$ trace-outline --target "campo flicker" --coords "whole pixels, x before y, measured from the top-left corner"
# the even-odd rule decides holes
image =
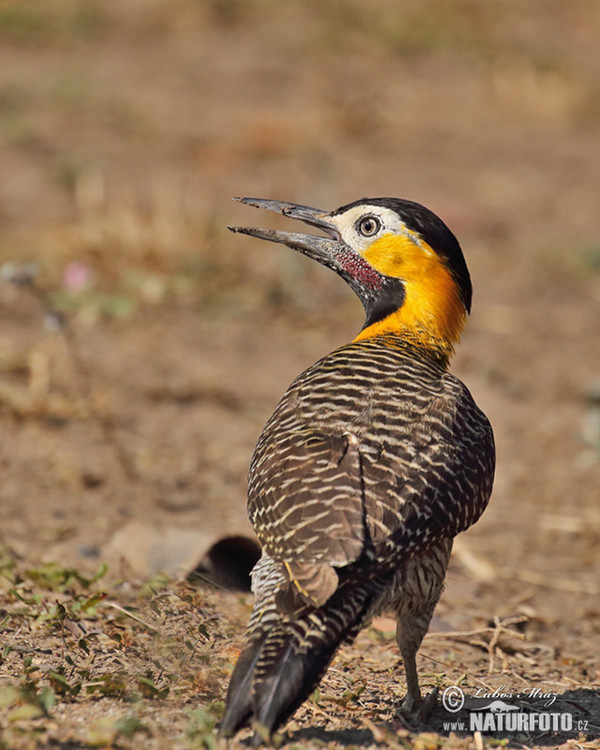
[[[241,198],[241,203],[277,212],[315,227],[321,235],[252,228],[230,228],[235,232],[285,244],[337,272],[362,301],[367,320],[355,339],[316,362],[291,383],[261,434],[250,463],[247,507],[263,553],[251,575],[255,602],[248,627],[247,642],[233,671],[220,733],[229,737],[246,725],[254,726],[256,742],[267,741],[315,689],[341,644],[352,640],[374,615],[387,611],[396,617],[398,646],[403,660],[406,696],[398,710],[410,720],[424,720],[433,703],[421,697],[415,659],[442,590],[454,537],[480,519],[491,494],[495,462],[493,431],[464,384],[447,370],[471,306],[472,286],[463,254],[455,236],[435,214],[415,202],[393,198],[362,199],[329,212],[281,201]]]

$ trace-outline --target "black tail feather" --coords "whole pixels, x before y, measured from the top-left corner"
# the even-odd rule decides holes
[[[324,605],[318,609],[307,608],[293,618],[279,619],[258,637],[254,637],[242,653],[234,670],[228,693],[227,707],[220,729],[221,736],[230,736],[243,726],[252,722],[257,730],[257,739],[270,738],[272,734],[309,696],[327,669],[341,643],[354,638],[364,623],[374,593],[371,587],[365,586],[351,590],[343,587]]]
[[[293,632],[273,633],[280,645],[282,635],[287,641],[284,653],[277,656],[277,661],[270,661],[267,673],[259,678],[255,679],[254,688],[253,713],[255,721],[270,733],[274,731],[293,714],[296,709],[307,699],[327,669],[340,644],[340,640],[322,641],[311,652],[298,651],[298,644]]]
[[[252,681],[256,664],[261,652],[267,633],[260,633],[257,637],[253,637],[240,654],[232,675],[227,694],[226,709],[219,728],[219,734],[223,737],[233,736],[237,730],[249,723],[252,715]]]

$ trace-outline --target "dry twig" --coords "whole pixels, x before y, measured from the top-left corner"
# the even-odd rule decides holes
[[[147,629],[155,633],[161,632],[160,630],[152,625],[148,623],[141,618],[124,608],[114,602],[105,602],[104,605],[112,608],[140,624]]]

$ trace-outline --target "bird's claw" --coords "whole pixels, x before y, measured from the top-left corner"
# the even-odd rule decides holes
[[[435,687],[423,700],[420,696],[416,699],[408,694],[404,699],[397,713],[397,717],[404,725],[408,729],[414,729],[427,724],[429,717],[437,705],[439,692],[439,688]]]

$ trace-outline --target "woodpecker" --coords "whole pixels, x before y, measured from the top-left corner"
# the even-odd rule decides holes
[[[396,616],[396,638],[405,669],[406,695],[398,711],[409,721],[423,721],[435,703],[435,691],[422,700],[415,659],[441,593],[454,537],[477,521],[488,503],[494,479],[495,451],[492,427],[464,384],[448,372],[449,361],[471,308],[472,286],[463,253],[453,233],[434,213],[416,202],[393,198],[364,198],[330,212],[276,200],[238,198],[243,204],[274,211],[317,228],[321,235],[229,226],[235,232],[283,244],[332,269],[345,280],[363,303],[367,321],[354,340],[316,362],[292,382],[260,435],[249,468],[248,512],[263,550],[251,576],[255,599],[244,647],[233,671],[220,733],[227,738],[248,724],[255,728],[254,743],[266,742],[315,689],[341,644],[352,640],[374,615],[387,611]]]

